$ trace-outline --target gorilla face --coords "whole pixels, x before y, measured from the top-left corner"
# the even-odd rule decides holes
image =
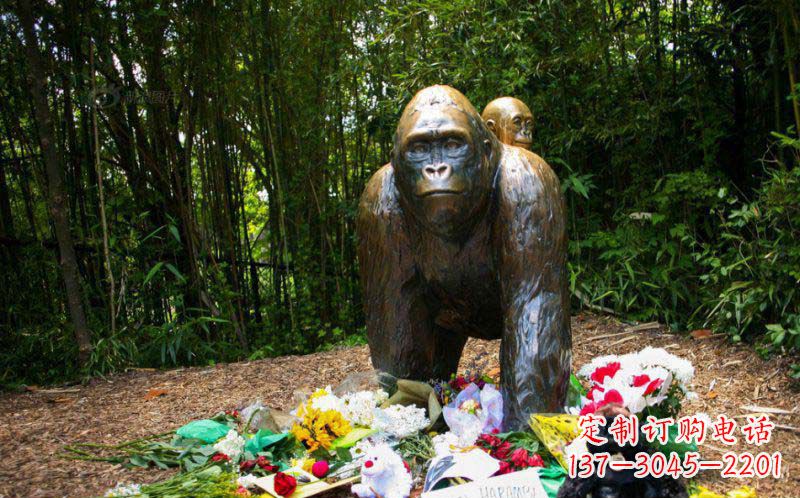
[[[491,142],[481,139],[480,121],[475,111],[462,95],[452,88],[444,87],[432,87],[419,93],[407,107],[397,131],[393,164],[395,171],[395,182],[401,197],[403,207],[428,229],[441,236],[452,238],[460,236],[470,225],[475,213],[484,207],[491,181],[488,159],[491,151]],[[426,100],[423,92],[431,93]]]
[[[533,116],[527,105],[518,99],[510,97],[503,97],[494,100],[487,105],[482,114],[483,119],[489,128],[498,138],[504,144],[517,146],[525,149],[530,150],[532,142]]]

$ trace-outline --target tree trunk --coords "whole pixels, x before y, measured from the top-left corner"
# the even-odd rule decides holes
[[[73,323],[75,339],[78,347],[78,361],[81,368],[87,364],[92,348],[91,341],[81,298],[81,289],[76,257],[66,209],[65,194],[63,186],[64,167],[56,150],[53,123],[46,97],[46,80],[43,57],[38,48],[38,41],[33,28],[34,22],[30,3],[26,0],[18,0],[17,11],[24,33],[26,54],[29,67],[28,76],[32,96],[41,148],[45,161],[48,189],[48,202],[59,247],[60,257],[60,265],[67,295],[68,307]]]

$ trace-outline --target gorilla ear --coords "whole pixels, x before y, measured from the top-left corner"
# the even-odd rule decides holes
[[[488,138],[483,141],[484,145],[484,155],[491,160],[493,153],[492,147],[492,143],[491,139],[488,139]]]
[[[489,119],[485,121],[487,127],[494,133],[496,132],[495,128],[496,124],[494,120],[493,119]]]

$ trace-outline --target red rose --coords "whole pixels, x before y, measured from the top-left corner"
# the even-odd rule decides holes
[[[609,377],[613,378],[616,373],[620,370],[621,366],[620,362],[611,362],[605,366],[597,369],[590,376],[591,380],[598,384],[603,384],[605,377]]]
[[[256,460],[245,460],[247,461],[243,461],[240,465],[240,472],[245,473],[250,471],[254,468],[256,464]]]
[[[293,476],[286,474],[282,472],[278,472],[275,476],[274,481],[274,487],[275,491],[278,495],[286,497],[291,495],[296,489],[297,485],[297,481]]]
[[[511,453],[512,447],[510,443],[506,442],[503,442],[494,449],[492,453],[495,458],[502,460],[506,460]]]
[[[276,472],[279,468],[276,466],[271,464],[271,463],[266,457],[262,455],[257,458],[255,462],[260,468],[269,473]]]
[[[494,474],[496,475],[501,475],[511,473],[513,470],[513,468],[509,462],[505,461],[501,461],[499,462],[500,466],[499,470]]]
[[[529,457],[529,458],[527,462],[528,467],[544,467],[544,462],[542,458],[539,454],[535,453]]]
[[[483,449],[487,450],[489,452],[496,446],[501,442],[497,437],[489,434],[481,434],[477,440],[476,445]]]
[[[451,388],[455,390],[460,391],[466,388],[466,387],[470,382],[465,378],[461,375],[458,376],[451,380],[449,384]]]
[[[411,473],[411,468],[409,464],[404,460],[403,459],[403,463],[405,468],[408,473]]]
[[[478,443],[485,447],[491,448],[496,446],[500,444],[500,440],[493,435],[487,434],[481,434],[478,438]]]
[[[216,453],[216,454],[212,456],[211,461],[214,462],[225,462],[230,461],[230,457],[228,455],[221,453]]]
[[[527,467],[527,462],[529,458],[529,455],[526,449],[520,448],[516,450],[511,454],[511,461],[515,466],[519,468],[523,468]]]

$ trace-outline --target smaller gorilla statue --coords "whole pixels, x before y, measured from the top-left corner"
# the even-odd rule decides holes
[[[532,142],[533,116],[527,105],[518,99],[511,97],[501,97],[490,102],[484,109],[481,117],[491,131],[497,136],[501,143],[515,146],[530,150]]]

